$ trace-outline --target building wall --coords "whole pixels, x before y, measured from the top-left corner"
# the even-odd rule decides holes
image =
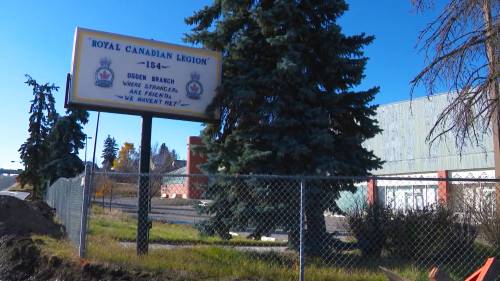
[[[188,138],[187,157],[187,174],[190,175],[187,179],[187,183],[188,193],[187,198],[198,199],[202,196],[202,191],[199,186],[207,183],[207,176],[201,176],[202,172],[199,166],[206,162],[206,158],[203,156],[194,152],[193,150],[193,146],[202,145],[202,141],[200,137],[195,136],[191,136]]]
[[[339,209],[347,213],[354,210],[356,208],[362,206],[366,202],[367,194],[367,183],[366,182],[362,183],[354,184],[357,188],[356,192],[345,191],[341,191],[340,194],[339,199],[336,200],[336,203]]]
[[[428,97],[379,106],[376,117],[383,132],[365,142],[364,146],[372,151],[385,162],[382,168],[371,172],[378,175],[434,172],[440,170],[466,170],[485,169],[494,167],[492,134],[488,134],[483,137],[479,146],[468,144],[463,150],[461,156],[455,144],[453,133],[448,134],[445,138],[436,142],[431,147],[425,139],[437,119],[438,115],[449,102],[450,95],[445,94]]]
[[[391,176],[441,178],[445,177],[458,178],[494,178],[494,161],[492,133],[490,132],[481,137],[478,144],[467,142],[461,151],[457,148],[452,131],[431,145],[426,139],[439,115],[449,103],[452,97],[446,93],[428,98],[427,97],[384,105],[378,108],[375,116],[383,132],[365,142],[364,146],[373,152],[385,162],[382,168],[371,172],[376,175]],[[417,179],[401,181],[382,180],[377,182],[373,192],[368,187],[367,200],[377,201],[398,210],[420,209],[441,202],[446,202],[455,205],[459,205],[466,201],[476,200],[478,194],[484,197],[492,192],[488,185],[471,182],[423,181]]]
[[[370,196],[365,197],[369,203],[377,202],[394,210],[405,211],[419,209],[436,205],[438,203],[447,203],[459,212],[469,208],[469,210],[477,210],[487,208],[488,212],[492,212],[495,208],[495,183],[478,182],[476,179],[489,179],[494,178],[494,170],[490,169],[486,170],[452,171],[439,171],[431,173],[395,175],[387,176],[388,177],[398,177],[394,180],[385,179],[376,181],[375,186],[376,200],[371,200]],[[448,181],[444,178],[459,179],[455,181]],[[430,178],[438,180],[424,180],[421,178]],[[471,179],[465,181],[462,179]]]
[[[412,209],[422,209],[425,207],[434,205],[444,198],[440,192],[439,181],[420,180],[417,178],[439,178],[439,172],[433,172],[434,173],[411,174],[412,179],[404,180],[380,180],[376,182],[377,202],[381,203],[386,206],[391,207],[391,209],[404,211]],[[397,176],[401,176],[405,177],[405,175],[394,175]]]
[[[191,150],[193,146],[202,144],[201,138],[193,136],[189,136],[187,143],[187,156],[186,167],[181,168],[171,173],[180,175],[182,176],[169,178],[161,185],[161,197],[166,198],[182,198],[199,199],[202,195],[202,191],[199,186],[207,183],[207,177],[203,176],[199,166],[207,161],[202,155],[200,155]]]
[[[162,184],[161,189],[161,197],[164,198],[182,198],[186,199],[187,198],[188,190],[187,185],[184,180],[185,179],[181,179],[182,183],[168,183]]]
[[[456,210],[463,212],[480,211],[484,214],[494,215],[497,203],[496,200],[496,184],[492,182],[479,182],[471,180],[471,181],[454,182],[450,184],[449,193],[449,201]],[[488,179],[495,178],[495,172],[492,168],[491,170],[469,171],[453,171],[449,172],[449,176],[453,178],[468,179]]]

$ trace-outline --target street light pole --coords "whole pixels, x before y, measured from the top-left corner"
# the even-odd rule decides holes
[[[87,146],[88,148],[87,144],[87,140],[92,139],[92,137],[86,136],[85,141],[85,151],[84,162],[86,167],[87,165]]]

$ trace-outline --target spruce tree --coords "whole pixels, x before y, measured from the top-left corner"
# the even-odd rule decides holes
[[[109,170],[112,167],[115,160],[117,158],[118,146],[115,139],[108,135],[104,142],[104,146],[102,154],[103,161],[102,164],[105,170]]]
[[[162,143],[159,149],[158,154],[159,156],[163,158],[166,157],[170,157],[170,152],[168,148],[165,143]]]
[[[67,178],[72,178],[83,172],[85,166],[83,162],[78,156],[78,151],[84,148],[86,135],[83,132],[83,127],[88,121],[88,111],[75,109],[67,111],[65,116],[58,117],[47,138],[47,144],[49,151],[46,163],[42,169],[45,178],[52,182],[62,177]]]
[[[57,117],[57,113],[54,106],[55,103],[53,93],[58,91],[58,87],[53,84],[46,83],[40,84],[30,76],[26,75],[27,80],[25,83],[33,89],[33,99],[31,102],[28,133],[29,131],[29,136],[25,143],[21,145],[19,150],[21,159],[24,165],[24,170],[19,176],[21,185],[29,184],[33,186],[33,192],[32,197],[34,200],[41,199],[43,188],[44,175],[41,169],[45,165],[49,152],[46,140],[49,133]]]
[[[179,157],[175,149],[172,149],[171,153],[170,151],[170,157],[172,160],[173,161],[178,160]]]
[[[173,168],[173,162],[174,160],[168,147],[165,143],[162,143],[157,153],[152,155],[152,158],[155,164],[155,172],[162,173],[168,172],[172,170]]]
[[[207,156],[207,162],[202,168],[208,173],[245,174],[311,175],[331,176],[368,175],[369,171],[380,166],[381,162],[374,154],[363,147],[362,143],[380,131],[374,118],[376,106],[370,104],[379,89],[358,90],[367,60],[362,49],[375,38],[363,34],[346,36],[336,21],[348,8],[344,0],[260,1],[227,1],[217,0],[210,6],[206,7],[185,20],[194,27],[185,41],[220,51],[223,55],[223,79],[215,98],[207,110],[209,114],[219,114],[220,122],[207,125],[202,133],[203,145],[197,149]],[[204,211],[214,215],[201,226],[209,234],[217,233],[224,238],[230,238],[229,229],[255,226],[253,236],[259,237],[281,226],[288,231],[290,247],[296,248],[298,244],[298,207],[299,197],[297,183],[292,182],[257,186],[247,182],[244,189],[241,185],[228,186],[214,180],[204,188],[207,195],[215,200]],[[307,185],[306,217],[306,250],[317,254],[330,239],[327,233],[323,214],[326,209],[336,209],[335,201],[342,190],[355,190],[353,182],[346,181],[336,185],[311,182]]]

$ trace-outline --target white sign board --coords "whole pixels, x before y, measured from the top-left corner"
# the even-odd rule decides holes
[[[104,111],[138,114],[149,113],[155,116],[165,116],[179,119],[194,120],[212,120],[217,117],[206,115],[206,109],[214,97],[221,80],[221,53],[203,49],[191,48],[149,40],[85,29],[76,28],[73,55],[71,89],[68,94],[66,104],[73,106]]]

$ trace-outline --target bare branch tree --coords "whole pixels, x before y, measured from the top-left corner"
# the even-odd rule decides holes
[[[483,134],[489,131],[492,122],[498,122],[497,115],[499,101],[500,41],[500,21],[499,17],[500,1],[496,0],[449,0],[439,15],[422,30],[418,39],[418,45],[425,54],[426,66],[411,82],[411,92],[412,96],[416,86],[423,86],[428,96],[434,95],[437,87],[444,86],[451,95],[451,101],[438,116],[437,120],[428,134],[427,139],[431,144],[450,132],[454,134],[456,144],[460,152],[469,139],[479,144]],[[434,7],[434,0],[412,0],[414,6],[420,13]]]

